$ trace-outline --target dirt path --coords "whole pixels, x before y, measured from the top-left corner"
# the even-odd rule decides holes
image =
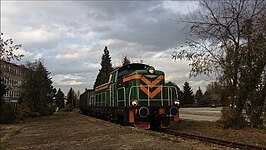
[[[204,144],[197,141],[187,140],[151,131],[138,129],[126,126],[122,126],[79,114],[78,112],[72,112],[68,113],[59,113],[52,116],[33,119],[24,124],[7,126],[1,125],[1,127],[6,134],[1,135],[1,141],[4,141],[5,145],[5,149],[73,149],[78,150],[97,149],[228,149],[216,145]],[[7,134],[6,132],[7,127],[11,128]]]

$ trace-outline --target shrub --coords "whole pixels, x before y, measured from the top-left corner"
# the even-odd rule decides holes
[[[239,116],[236,111],[235,112],[232,108],[228,107],[224,107],[221,111],[222,115],[221,119],[221,123],[223,124],[224,129],[231,128],[229,127],[236,129],[240,129],[244,127],[245,125],[245,118],[241,115]]]
[[[40,113],[38,112],[31,112],[31,113],[30,117],[35,118],[40,116]]]
[[[53,114],[54,110],[53,108],[45,107],[46,108],[42,108],[39,112],[41,116],[47,116]]]
[[[72,111],[73,109],[73,108],[71,104],[67,104],[65,108],[65,111]]]
[[[23,104],[17,106],[16,116],[16,120],[18,121],[22,121],[29,117],[31,117],[35,115],[31,112],[30,108]]]
[[[16,112],[15,114],[16,110],[15,106],[11,103],[3,103],[3,105],[1,107],[1,116],[0,123],[13,123],[16,117]]]

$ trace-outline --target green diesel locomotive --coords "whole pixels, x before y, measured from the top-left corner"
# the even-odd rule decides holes
[[[99,86],[94,90],[86,90],[80,97],[80,109],[83,113],[109,120],[120,122],[126,124],[131,124],[139,128],[149,129],[150,128],[168,128],[171,120],[175,121],[179,121],[179,103],[177,95],[177,90],[175,87],[165,86],[165,76],[164,72],[157,70],[153,67],[145,64],[133,63],[114,70],[110,75],[109,82]]]

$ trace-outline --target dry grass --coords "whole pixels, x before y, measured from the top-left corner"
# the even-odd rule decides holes
[[[122,126],[82,115],[77,112],[68,112],[66,113],[58,113],[54,115],[30,119],[21,124],[1,126],[5,128],[7,132],[4,136],[4,149],[44,149],[42,150],[51,149],[116,149],[190,149],[200,149],[198,150],[207,149],[219,150],[222,149],[232,149],[214,144],[208,144],[194,140],[185,140],[181,138],[148,130],[142,130],[127,126]]]
[[[222,129],[224,128],[218,124],[220,123],[215,122],[199,121],[181,120],[180,122],[174,123],[172,124],[171,128],[184,132],[189,133],[191,133],[199,135],[211,137],[224,139],[233,141],[238,142],[251,144],[262,145],[266,146],[266,130],[262,129],[252,129],[248,127],[246,127],[243,129],[235,130],[237,129]]]

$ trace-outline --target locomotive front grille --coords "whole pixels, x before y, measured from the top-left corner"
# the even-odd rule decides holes
[[[161,106],[172,105],[174,100],[177,100],[177,91],[176,87],[172,86],[166,86],[158,85],[154,86],[152,90],[149,86],[145,85],[141,85],[139,86],[134,86],[130,87],[129,94],[129,99],[137,99],[139,102],[141,107],[142,106]],[[149,92],[145,92],[141,89],[143,89],[144,86]],[[151,99],[151,94],[154,93],[154,91],[156,95],[153,94]],[[158,89],[160,89],[160,91],[159,92],[155,91]]]

